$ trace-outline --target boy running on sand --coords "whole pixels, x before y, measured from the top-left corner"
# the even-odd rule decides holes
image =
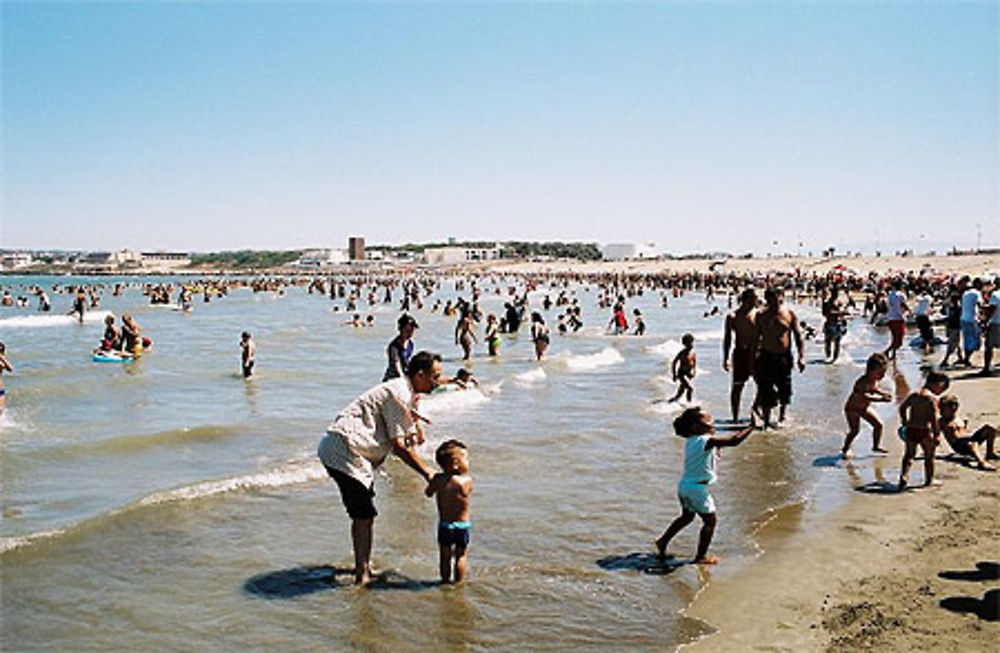
[[[671,368],[673,381],[678,383],[677,393],[669,401],[677,401],[684,393],[688,402],[692,400],[694,388],[690,381],[696,375],[696,354],[693,349],[694,339],[693,334],[687,333],[682,338],[683,349],[675,357],[672,363]]]
[[[870,407],[871,402],[889,402],[892,394],[879,388],[878,383],[885,376],[888,366],[888,359],[883,353],[875,353],[870,356],[867,362],[865,373],[855,381],[853,389],[844,406],[844,410],[848,425],[848,429],[842,450],[842,457],[846,459],[851,457],[851,445],[859,432],[861,418],[873,427],[873,442],[872,451],[879,454],[889,453],[886,449],[879,447],[883,431],[883,424],[876,413]]]
[[[469,467],[467,448],[460,441],[452,439],[441,444],[436,450],[435,457],[442,470],[431,479],[425,492],[428,497],[436,495],[439,518],[437,538],[439,546],[439,565],[442,583],[461,582],[465,576],[467,565],[467,551],[470,540],[470,498],[473,487],[472,478],[468,475]]]
[[[694,564],[717,564],[720,558],[707,554],[716,524],[716,512],[714,500],[707,487],[716,481],[716,460],[719,448],[736,446],[743,442],[756,427],[756,421],[752,415],[750,425],[728,438],[713,437],[715,427],[711,415],[698,407],[686,409],[674,422],[675,434],[685,439],[684,473],[678,484],[677,492],[682,514],[675,519],[661,537],[655,541],[658,557],[664,560],[669,542],[698,515],[703,522],[699,537],[697,552],[694,560]]]
[[[986,459],[997,461],[998,457],[995,448],[997,429],[991,425],[983,425],[972,434],[968,435],[967,421],[959,422],[957,415],[959,404],[958,398],[954,395],[949,394],[942,397],[939,401],[940,418],[939,425],[941,432],[953,451],[958,455],[972,457],[976,462],[980,470],[996,470],[993,466],[987,464]],[[986,444],[986,453],[985,460],[979,450],[978,444]]]
[[[923,449],[925,473],[924,487],[934,485],[934,452],[940,438],[937,397],[948,388],[950,382],[947,376],[939,372],[931,372],[927,377],[923,387],[918,391],[910,394],[899,406],[900,423],[904,426],[905,442],[905,452],[902,460],[899,487],[900,492],[907,488],[908,474],[917,450],[918,445]]]

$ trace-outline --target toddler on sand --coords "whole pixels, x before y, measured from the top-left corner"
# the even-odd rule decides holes
[[[860,420],[863,419],[873,427],[873,452],[884,454],[887,450],[879,447],[884,426],[876,413],[870,407],[871,402],[889,402],[892,394],[879,388],[877,383],[885,376],[888,366],[888,359],[883,353],[875,353],[870,356],[867,362],[865,373],[855,381],[853,389],[844,406],[844,410],[848,425],[848,429],[842,449],[842,457],[846,459],[851,457],[851,445],[858,434],[860,426]]]
[[[972,457],[976,462],[979,469],[993,471],[994,467],[988,464],[985,460],[998,460],[995,448],[997,430],[994,426],[986,424],[982,426],[969,436],[967,422],[960,422],[957,416],[959,401],[957,396],[949,394],[942,397],[939,401],[940,418],[939,425],[941,432],[951,448],[957,455]],[[985,459],[979,450],[979,444],[986,444],[986,454]]]
[[[470,497],[473,487],[472,478],[468,475],[469,467],[467,448],[460,441],[452,439],[441,444],[436,450],[435,457],[442,470],[431,479],[425,493],[429,497],[436,495],[439,522],[437,536],[440,554],[439,563],[442,583],[461,582],[466,574],[467,551],[470,540]]]
[[[939,372],[930,372],[927,377],[923,386],[919,391],[911,393],[899,406],[899,413],[905,440],[905,449],[901,467],[899,491],[905,490],[908,483],[908,474],[917,450],[918,445],[923,449],[925,473],[924,487],[934,485],[934,453],[940,438],[937,397],[948,388],[950,382],[947,376]]]

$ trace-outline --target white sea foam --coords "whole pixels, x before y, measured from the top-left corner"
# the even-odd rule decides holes
[[[34,314],[0,319],[0,329],[7,328],[31,328],[74,325],[80,322],[78,316],[47,314]],[[103,310],[87,312],[84,316],[84,323],[100,323],[108,316],[113,314],[109,311]]]
[[[37,543],[42,540],[57,537],[67,532],[61,529],[54,530],[40,532],[22,536],[16,536],[0,538],[0,553],[4,553]]]
[[[147,506],[208,497],[237,491],[279,487],[304,483],[323,478],[327,475],[320,464],[313,460],[290,463],[273,470],[225,479],[210,481],[159,492],[145,497],[138,502],[138,506]]]
[[[562,362],[570,371],[587,371],[610,365],[614,365],[624,362],[624,358],[619,351],[612,347],[607,347],[602,350],[593,354],[581,355],[575,355],[569,354],[564,357],[554,359]]]
[[[462,389],[456,388],[440,392],[436,392],[421,398],[419,405],[419,411],[429,417],[468,409],[482,404],[491,400],[483,392],[475,388]]]
[[[653,345],[645,347],[645,351],[651,354],[672,360],[683,348],[683,346],[678,340],[670,339],[658,345]]]
[[[540,367],[521,373],[513,375],[512,379],[520,383],[531,384],[537,383],[545,380],[547,376],[544,370]]]

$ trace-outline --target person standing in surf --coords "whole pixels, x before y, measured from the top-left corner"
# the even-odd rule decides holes
[[[398,333],[387,346],[388,365],[382,378],[383,382],[403,376],[414,349],[413,337],[415,330],[419,328],[415,319],[407,314],[402,314],[397,321]]]
[[[720,448],[738,446],[757,428],[752,415],[750,425],[728,438],[714,437],[715,427],[711,415],[698,407],[687,408],[673,423],[676,435],[685,439],[684,471],[676,489],[682,512],[655,542],[658,558],[663,559],[667,558],[666,549],[670,541],[698,515],[702,522],[694,564],[717,564],[720,558],[707,554],[717,521],[715,503],[708,486],[716,482],[716,460]]]
[[[740,295],[740,306],[726,317],[723,341],[723,370],[728,371],[732,370],[732,377],[730,397],[731,411],[733,423],[738,421],[741,398],[745,382],[750,379],[754,362],[758,337],[756,322],[757,295],[753,288],[747,288]],[[730,359],[731,346],[732,354]]]
[[[794,312],[783,305],[784,291],[779,287],[773,286],[764,290],[766,308],[757,314],[756,321],[759,345],[757,364],[757,378],[760,407],[765,428],[775,426],[770,422],[771,410],[779,405],[779,422],[785,420],[787,407],[792,397],[792,381],[793,359],[791,350],[793,341],[797,352],[796,364],[801,374],[804,370],[804,341],[798,319]]]
[[[6,357],[6,348],[4,343],[0,341],[0,415],[3,415],[6,407],[6,398],[5,385],[3,379],[3,372],[13,372],[13,368]]]
[[[549,345],[550,341],[549,330],[541,314],[536,311],[531,314],[531,337],[535,347],[536,360],[542,359]]]
[[[429,483],[434,475],[416,449],[424,440],[424,434],[416,408],[418,393],[430,393],[439,384],[441,376],[441,357],[422,350],[410,359],[404,376],[380,383],[355,399],[335,417],[318,447],[318,457],[339,488],[342,502],[351,520],[351,535],[355,561],[354,578],[356,584],[365,584],[372,578],[371,557],[374,519],[378,513],[374,505],[374,473],[392,452]]]
[[[244,378],[249,378],[253,373],[253,368],[255,364],[256,346],[249,332],[245,331],[241,333],[240,349],[241,347],[241,364],[242,374]]]

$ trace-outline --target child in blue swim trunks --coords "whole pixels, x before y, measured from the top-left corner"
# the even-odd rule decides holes
[[[751,418],[750,425],[728,438],[714,437],[715,427],[711,415],[697,406],[684,411],[674,422],[674,428],[677,435],[685,439],[684,473],[678,484],[678,497],[682,512],[670,525],[664,534],[654,542],[660,559],[666,558],[666,547],[675,535],[692,522],[696,513],[703,521],[694,564],[717,564],[720,558],[707,554],[716,524],[716,508],[708,486],[716,481],[715,463],[719,448],[736,446],[744,441],[756,427],[755,417]]]
[[[440,575],[443,583],[460,582],[465,576],[467,564],[467,552],[470,539],[470,499],[473,483],[469,474],[469,464],[466,446],[458,440],[451,439],[441,444],[436,450],[435,458],[442,470],[431,479],[425,493],[429,497],[436,496],[439,521],[437,537],[440,551]]]

